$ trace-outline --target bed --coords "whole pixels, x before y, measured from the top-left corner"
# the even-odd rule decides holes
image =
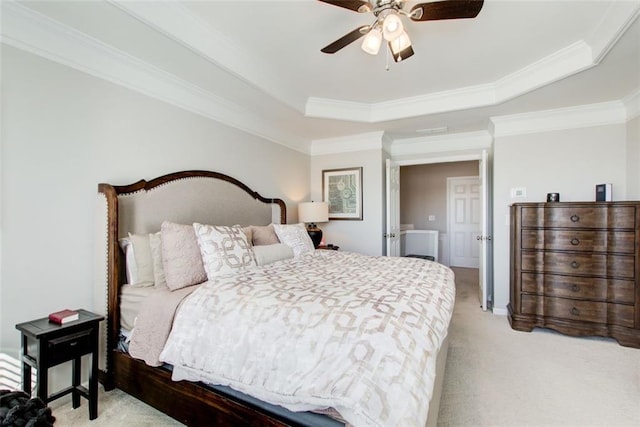
[[[117,387],[187,425],[281,425],[336,426],[346,423],[336,408],[321,409],[329,401],[358,425],[407,425],[398,406],[410,401],[424,410],[425,425],[436,425],[447,350],[447,332],[453,306],[453,274],[446,267],[424,260],[371,257],[334,251],[311,250],[256,267],[214,277],[204,254],[209,280],[169,292],[174,295],[185,290],[187,295],[178,299],[167,342],[154,363],[135,353],[136,357],[121,349],[131,297],[122,240],[130,235],[155,234],[172,224],[198,225],[211,232],[211,224],[238,233],[239,226],[263,230],[272,223],[280,231],[293,231],[295,225],[286,225],[286,205],[281,199],[263,197],[233,177],[211,171],[184,171],[128,185],[99,184],[99,191],[106,203],[106,348],[101,380],[107,391]],[[323,356],[319,360],[337,360],[343,349],[329,358],[332,349],[342,349],[335,342],[350,341],[355,328],[345,328],[351,315],[343,306],[368,305],[376,320],[376,325],[363,321],[359,329],[382,329],[399,318],[418,331],[417,335],[393,339],[391,345],[406,345],[429,375],[415,374],[415,387],[395,383],[399,373],[416,370],[413,363],[394,361],[389,352],[382,352],[375,364],[367,367],[356,345],[351,356],[356,359],[356,369],[387,372],[386,382],[363,391],[352,383],[363,380],[347,368],[340,372],[347,360],[321,366],[324,371],[338,375],[329,389],[341,389],[340,378],[350,378],[342,388],[349,395],[360,393],[364,403],[314,394],[314,402],[308,403],[296,394],[305,381],[292,375],[311,378],[310,382],[316,384],[311,367],[322,363],[310,362],[307,367],[301,361],[314,351]],[[303,327],[300,319],[291,317],[291,313],[310,318],[317,307],[330,305],[327,301],[339,301],[342,306],[333,323],[348,331],[338,339],[323,335],[330,326],[317,320],[327,315],[320,312]],[[219,339],[233,326],[243,323],[246,330],[260,331],[246,338],[243,353],[235,354],[233,339]],[[390,278],[381,280],[382,273],[366,272],[373,262],[383,271],[398,271],[399,283],[389,289]],[[403,299],[407,312],[394,317],[384,311],[390,306],[385,299]],[[144,313],[150,310],[143,301],[133,335],[143,342]],[[272,307],[274,300],[290,308],[284,320],[276,321]],[[288,368],[286,381],[270,379],[264,371]],[[270,385],[257,392],[238,379],[247,377],[250,369],[253,383]],[[410,313],[432,299],[433,310],[417,317]],[[190,334],[196,337],[190,342],[194,349],[186,351],[179,344]],[[442,283],[437,286],[408,286],[410,280]],[[306,342],[304,357],[296,357],[292,352]],[[299,290],[303,292],[294,304],[284,301]],[[195,356],[197,347],[217,362],[211,364],[206,357]],[[348,275],[351,264],[361,266],[354,278]],[[380,353],[388,343],[381,343],[370,350],[372,354]],[[205,313],[236,317],[225,318],[194,314],[198,309]],[[202,336],[217,328],[217,341]],[[134,294],[134,298],[149,302],[145,292]],[[266,336],[269,341],[253,345],[257,336]],[[225,300],[217,309],[211,305],[214,300]],[[310,302],[307,295],[319,295],[318,302]],[[271,388],[269,381],[280,384],[284,389]],[[268,336],[275,330],[285,337]],[[270,352],[268,343],[276,343],[276,349]],[[377,390],[380,396],[373,399],[371,390]],[[203,324],[204,317],[212,317],[211,323]],[[343,275],[334,272],[341,268],[346,269]],[[251,239],[248,233],[238,240]],[[298,333],[284,327],[301,329]]]

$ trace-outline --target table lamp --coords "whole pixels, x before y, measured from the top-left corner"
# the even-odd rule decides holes
[[[317,227],[316,223],[323,222],[328,222],[328,211],[329,205],[325,202],[303,202],[298,205],[298,220],[307,224],[307,231],[313,242],[316,249],[319,246],[323,235],[322,231]]]

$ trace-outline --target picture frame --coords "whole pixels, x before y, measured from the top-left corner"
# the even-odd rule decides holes
[[[322,171],[323,187],[323,201],[329,203],[329,220],[363,220],[363,209],[362,205],[363,195],[362,191],[363,185],[362,173],[363,167],[324,170]]]

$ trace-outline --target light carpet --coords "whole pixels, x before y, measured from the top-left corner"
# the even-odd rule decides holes
[[[536,329],[531,333],[519,332],[511,329],[506,318],[481,311],[479,306],[476,269],[453,268],[456,274],[457,299],[450,331],[450,343],[438,424],[446,426],[640,426],[640,350],[622,347],[613,340],[598,338],[572,338],[548,330]],[[138,400],[118,390],[106,392],[100,387],[99,400],[99,417],[93,421],[88,421],[88,407],[84,399],[80,408],[73,410],[70,403],[52,404],[57,426],[177,426],[182,425]]]

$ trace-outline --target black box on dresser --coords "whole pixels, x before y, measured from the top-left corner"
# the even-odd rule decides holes
[[[602,336],[615,338],[622,346],[640,348],[640,281],[638,277],[640,266],[639,244],[640,240],[640,202],[565,202],[561,203],[516,203],[511,206],[511,249],[509,321],[513,329],[530,332],[534,327],[549,328],[572,336]]]

